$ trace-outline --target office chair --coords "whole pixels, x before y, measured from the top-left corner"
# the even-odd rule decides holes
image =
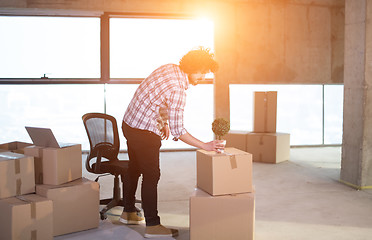
[[[106,205],[100,212],[101,221],[107,218],[107,211],[116,206],[123,206],[123,201],[120,194],[119,175],[121,175],[122,180],[128,168],[128,160],[119,160],[118,157],[120,146],[117,123],[115,117],[102,113],[86,113],[82,118],[89,140],[90,146],[90,151],[86,159],[86,168],[88,172],[101,175],[95,179],[96,183],[100,177],[108,175],[114,175],[113,198],[100,200],[100,205]],[[136,202],[140,202],[137,199]]]

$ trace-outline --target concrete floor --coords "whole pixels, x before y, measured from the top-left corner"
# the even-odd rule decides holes
[[[255,240],[323,240],[366,240],[372,239],[372,190],[358,191],[339,182],[341,151],[341,147],[322,147],[318,148],[291,148],[290,160],[279,164],[253,163],[253,182],[256,192],[255,233]],[[178,240],[189,240],[189,196],[193,192],[196,181],[195,162],[196,152],[161,152],[161,165],[162,175],[159,184],[159,212],[163,225],[179,228],[180,234]],[[100,222],[99,228],[57,237],[55,239],[59,240],[66,239],[92,240],[97,239],[110,239],[133,240],[142,239],[145,227],[144,225],[134,226],[128,226],[121,224],[117,220],[122,210],[118,207],[110,212],[108,219]],[[101,181],[101,197],[107,197],[111,196],[112,182],[112,177],[103,177]],[[84,176],[91,179],[96,177],[84,171]],[[126,158],[125,153],[121,157]]]

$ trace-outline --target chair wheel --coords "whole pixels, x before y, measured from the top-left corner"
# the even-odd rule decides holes
[[[100,213],[100,219],[103,220],[107,219],[107,214],[105,213]]]

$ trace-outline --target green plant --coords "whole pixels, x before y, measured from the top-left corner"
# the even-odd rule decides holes
[[[213,121],[212,126],[212,130],[217,137],[218,140],[221,140],[223,136],[229,132],[230,128],[230,122],[227,120],[223,118],[217,118]]]

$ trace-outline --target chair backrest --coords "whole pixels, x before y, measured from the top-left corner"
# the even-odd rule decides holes
[[[89,172],[94,172],[90,165],[90,160],[93,158],[102,157],[107,159],[110,161],[117,161],[120,147],[120,144],[116,119],[112,116],[107,114],[99,113],[86,113],[82,118],[89,140],[90,146],[90,152],[87,158],[86,163],[86,167]]]

